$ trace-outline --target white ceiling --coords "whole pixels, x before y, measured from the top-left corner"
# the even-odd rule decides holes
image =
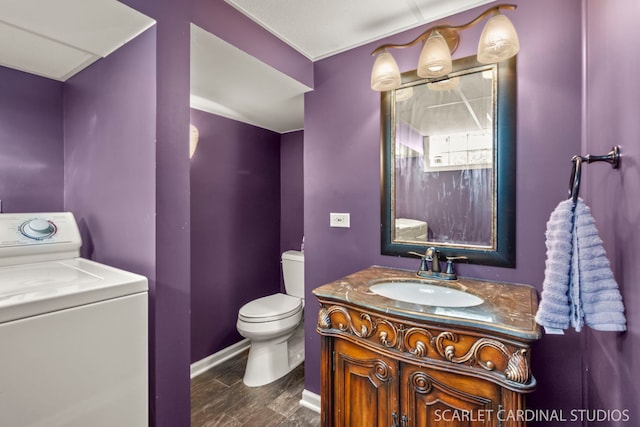
[[[307,57],[314,61],[379,39],[412,28],[482,5],[493,2],[495,0],[267,0],[224,0]]]
[[[141,33],[154,24],[154,20],[114,0],[0,0],[0,65],[57,80],[64,81],[100,58],[105,57],[115,50]]]
[[[257,0],[225,0],[241,12],[294,48],[309,59],[315,61],[367,43],[493,1],[488,0]],[[191,69],[191,107],[255,125],[281,133],[302,129],[304,124],[303,102],[304,94],[311,89],[192,24]]]
[[[192,24],[191,31],[191,107],[281,133],[303,129],[304,93],[310,91],[308,87],[202,29]]]
[[[0,0],[0,65],[58,80],[64,81],[102,57],[106,56],[153,25],[156,21],[115,0]],[[483,0],[224,0],[307,57],[314,61],[367,43],[493,1]],[[303,129],[303,95],[311,89],[192,24],[191,69],[191,106],[197,108],[281,133]]]

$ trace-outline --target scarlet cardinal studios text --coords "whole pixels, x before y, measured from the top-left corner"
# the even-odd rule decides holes
[[[515,410],[507,410],[501,409],[497,410],[489,409],[470,411],[451,409],[436,409],[434,412],[435,421],[443,421],[447,422],[458,421],[484,422],[489,420],[510,421],[552,422],[567,421],[610,422],[626,422],[630,421],[629,409],[619,409],[609,410],[597,409],[589,410],[585,409],[557,410],[535,410],[531,409]]]

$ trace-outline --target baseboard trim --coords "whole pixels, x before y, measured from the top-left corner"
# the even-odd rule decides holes
[[[321,412],[321,397],[317,394],[309,391],[305,389],[302,393],[302,398],[299,402],[301,406],[305,407],[319,413]]]
[[[243,340],[219,351],[209,356],[191,364],[190,369],[190,375],[191,379],[199,375],[233,357],[244,351],[250,347],[250,340],[244,338]]]

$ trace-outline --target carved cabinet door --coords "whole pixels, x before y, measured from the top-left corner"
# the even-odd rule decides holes
[[[450,426],[465,427],[488,427],[499,426],[499,402],[501,402],[501,387],[487,381],[476,378],[419,367],[407,364],[401,364],[401,413],[406,419],[406,427],[433,427]]]
[[[398,362],[375,353],[344,340],[336,339],[333,350],[333,405],[333,427],[388,427],[393,425],[399,407],[398,394]]]

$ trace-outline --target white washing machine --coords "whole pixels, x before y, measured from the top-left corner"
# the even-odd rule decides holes
[[[148,283],[145,277],[80,258],[81,239],[75,219],[71,213],[40,213],[36,214],[0,214],[0,427],[148,427]]]

